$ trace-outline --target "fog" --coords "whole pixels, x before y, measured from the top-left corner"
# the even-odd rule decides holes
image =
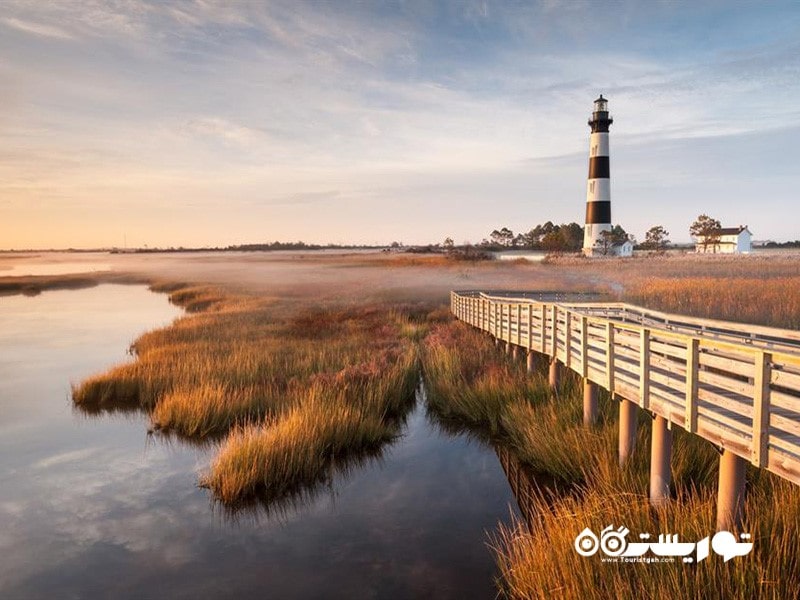
[[[0,254],[0,278],[9,281],[12,274],[50,274],[59,277],[72,268],[99,280],[123,280],[127,277],[150,281],[169,281],[219,285],[233,291],[285,298],[301,297],[307,300],[316,297],[327,302],[352,302],[362,300],[438,301],[447,302],[451,290],[477,289],[486,290],[540,290],[602,291],[620,294],[629,286],[654,277],[718,276],[800,276],[800,256],[796,253],[755,253],[749,256],[697,256],[690,254],[674,254],[662,257],[590,260],[574,257],[560,257],[543,263],[498,261],[469,262],[452,260],[439,256],[379,252],[313,251],[274,251],[270,252],[227,252],[130,254],[49,252]]]

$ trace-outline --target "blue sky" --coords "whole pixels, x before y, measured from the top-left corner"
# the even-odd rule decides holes
[[[649,225],[664,224],[675,241],[687,241],[689,224],[702,211],[729,225],[748,224],[756,239],[800,239],[800,211],[796,210],[800,185],[800,4],[793,2],[748,3],[736,2],[382,2],[146,2],[141,0],[50,2],[2,1],[0,11],[0,248],[140,245],[221,245],[276,240],[346,243],[477,241],[503,225],[522,232],[541,222],[583,222],[589,133],[586,121],[599,92],[611,100],[612,219],[641,239]]]

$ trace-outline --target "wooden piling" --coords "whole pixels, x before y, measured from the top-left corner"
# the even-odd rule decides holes
[[[549,375],[548,379],[549,383],[549,387],[553,390],[557,389],[559,384],[559,380],[560,374],[558,361],[555,357],[551,357],[549,368]]]
[[[745,460],[729,450],[724,449],[720,458],[717,511],[717,531],[723,530],[734,531],[741,526],[745,489]]]
[[[584,379],[583,402],[583,422],[585,426],[592,426],[597,422],[598,414],[598,386],[587,379]]]
[[[624,466],[632,455],[634,450],[636,438],[637,425],[638,421],[637,416],[637,405],[630,401],[620,398],[619,407],[619,442],[618,446],[619,456],[619,466]]]
[[[649,495],[651,506],[661,506],[669,500],[670,493],[671,472],[670,468],[672,444],[672,431],[666,418],[657,414],[652,424],[651,445],[650,480],[650,490]]]
[[[526,364],[527,362],[527,373],[533,373],[535,369],[535,358],[533,350],[528,350],[527,355]]]

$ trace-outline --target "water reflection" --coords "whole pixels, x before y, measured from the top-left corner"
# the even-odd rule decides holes
[[[558,495],[562,493],[554,479],[545,475],[536,473],[519,459],[516,453],[501,436],[492,434],[487,428],[443,416],[429,405],[426,410],[428,418],[434,427],[445,434],[452,436],[461,436],[485,446],[492,447],[505,475],[519,513],[529,525],[537,515],[537,507],[542,505],[542,500],[552,494]]]
[[[131,286],[104,286],[77,291],[46,292],[34,298],[0,298],[0,556],[0,598],[43,598],[64,597],[132,599],[145,597],[330,598],[494,598],[495,561],[486,545],[486,532],[508,517],[510,490],[493,449],[474,437],[450,434],[427,418],[420,401],[399,426],[400,438],[377,455],[334,466],[322,485],[280,503],[259,506],[256,510],[225,514],[196,483],[207,467],[216,445],[192,446],[164,433],[147,435],[148,419],[140,412],[113,414],[97,420],[72,411],[69,385],[126,358],[124,350],[142,330],[164,323],[180,313],[162,296]]]
[[[331,460],[325,475],[319,481],[299,483],[291,488],[282,490],[280,494],[260,494],[232,505],[217,501],[213,501],[213,509],[221,518],[234,524],[250,523],[258,524],[275,520],[285,523],[324,499],[334,506],[337,500],[339,483],[346,481],[361,469],[372,468],[380,469],[384,466],[385,448],[379,448],[368,452],[354,453],[347,457]]]
[[[503,445],[496,445],[495,450],[501,466],[505,474],[519,510],[526,523],[531,524],[536,516],[536,507],[542,504],[534,501],[542,496],[541,477],[536,477],[530,468],[521,462],[514,451]]]

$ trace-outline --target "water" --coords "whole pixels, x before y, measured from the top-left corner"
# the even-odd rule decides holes
[[[163,297],[134,286],[101,286],[87,290],[46,292],[38,297],[0,297],[0,598],[194,598],[198,597],[277,598],[494,598],[494,559],[486,546],[487,533],[509,517],[510,489],[493,450],[481,443],[440,431],[426,416],[421,401],[409,416],[403,437],[376,460],[333,477],[332,483],[304,502],[284,510],[259,510],[233,518],[211,503],[207,491],[196,487],[197,477],[207,466],[213,451],[146,435],[147,419],[139,413],[88,418],[71,409],[69,384],[127,358],[124,351],[139,332],[170,321],[179,313]]]
[[[63,262],[41,263],[20,262],[11,264],[3,263],[0,267],[0,277],[39,276],[46,276],[72,274],[79,274],[106,271],[111,270],[111,265],[106,263],[84,262]]]

